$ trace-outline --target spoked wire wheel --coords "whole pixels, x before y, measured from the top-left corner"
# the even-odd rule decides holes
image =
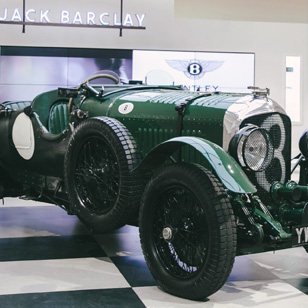
[[[202,270],[202,265],[206,262],[209,242],[209,234],[208,225],[206,221],[206,215],[198,200],[196,199],[191,191],[184,187],[171,187],[163,192],[160,199],[158,201],[158,205],[155,209],[153,220],[153,239],[157,254],[167,271],[175,277],[182,278],[187,278],[192,277]]]
[[[75,178],[76,188],[76,192],[82,205],[94,213],[99,214],[103,214],[109,211],[115,203],[119,195],[120,177],[120,171],[116,155],[106,143],[106,141],[98,136],[90,136],[80,148],[76,162]]]
[[[144,188],[144,181],[141,174],[130,172],[139,164],[140,159],[134,139],[126,127],[117,120],[106,117],[96,117],[84,121],[77,126],[73,133],[69,142],[68,150],[65,157],[65,177],[68,194],[70,198],[72,211],[94,232],[106,232],[119,227],[136,219],[137,219],[141,196]]]
[[[146,187],[141,203],[139,219],[141,246],[148,266],[153,276],[165,291],[180,297],[197,300],[207,297],[219,290],[227,279],[232,269],[236,252],[236,244],[237,240],[235,218],[230,202],[223,186],[212,173],[200,165],[184,163],[178,163],[161,169],[150,181]]]

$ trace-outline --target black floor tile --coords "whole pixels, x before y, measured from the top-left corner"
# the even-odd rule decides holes
[[[152,276],[147,266],[143,256],[124,256],[120,257],[111,257],[111,259],[117,267],[121,273],[132,287],[147,286],[156,286],[157,283]]]
[[[19,227],[49,232],[58,235],[81,234],[89,234],[89,232],[85,226],[81,223],[77,217],[73,215],[69,215],[63,210],[58,207],[54,206],[30,207],[0,207],[0,224],[5,227]]]
[[[8,295],[0,296],[0,308],[11,308],[15,307],[22,308],[73,308],[77,307],[88,308],[143,308],[145,307],[133,290],[129,288],[123,289],[114,289],[92,290],[75,291],[65,292],[40,293],[28,294]]]
[[[47,237],[30,237],[20,238],[0,239],[0,261],[12,261],[33,260],[56,259],[92,257],[104,257],[107,255],[91,235],[77,235],[75,236],[65,236],[57,237],[59,236]]]
[[[58,217],[74,217],[68,215],[64,210],[59,207],[51,205],[52,206],[40,206],[30,207],[32,206],[26,207],[8,207],[0,205],[0,221],[21,220],[29,219],[34,221],[38,219],[48,219]]]

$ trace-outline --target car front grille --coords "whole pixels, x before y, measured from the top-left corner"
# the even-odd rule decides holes
[[[288,116],[277,113],[270,113],[268,114],[260,114],[260,115],[247,118],[241,123],[241,128],[248,124],[253,124],[268,131],[272,139],[274,147],[274,157],[271,164],[263,171],[259,172],[255,172],[244,170],[249,178],[256,187],[258,191],[258,195],[264,204],[268,205],[271,204],[271,200],[269,192],[271,184],[276,181],[284,183],[290,178],[291,143],[291,123]]]

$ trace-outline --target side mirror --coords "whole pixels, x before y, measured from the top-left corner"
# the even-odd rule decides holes
[[[307,161],[308,159],[308,129],[305,131],[304,132],[300,138],[299,143],[299,148],[301,152],[304,156],[306,159]]]

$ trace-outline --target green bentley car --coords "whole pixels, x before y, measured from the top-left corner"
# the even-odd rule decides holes
[[[75,88],[61,88],[38,95],[32,101],[4,102],[0,104],[0,198],[21,196],[58,205],[70,214],[75,215],[94,233],[103,233],[127,224],[139,226],[141,245],[148,267],[162,289],[177,296],[196,300],[210,296],[222,287],[230,274],[236,256],[301,246],[308,251],[308,129],[299,140],[299,153],[291,164],[291,121],[283,109],[269,97],[268,89],[251,88],[251,94],[191,92],[180,86],[121,85],[115,74],[105,72],[89,78]],[[294,170],[299,174],[297,182],[290,179]]]

